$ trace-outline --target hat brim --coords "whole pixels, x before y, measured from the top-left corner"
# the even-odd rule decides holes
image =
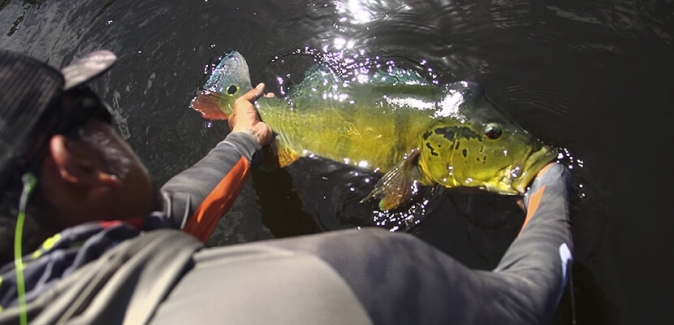
[[[64,90],[67,90],[76,87],[97,77],[109,70],[113,66],[117,59],[116,55],[110,51],[106,50],[98,50],[88,54],[83,57],[78,59],[69,65],[61,69],[60,71],[65,81]]]

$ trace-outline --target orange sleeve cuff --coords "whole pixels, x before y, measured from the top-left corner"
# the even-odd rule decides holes
[[[224,177],[204,200],[189,219],[183,230],[185,232],[194,236],[202,242],[205,242],[211,235],[220,219],[231,207],[238,196],[250,173],[250,166],[248,160],[243,156],[233,167],[228,174]]]
[[[521,229],[519,234],[521,234],[525,226],[527,225],[531,218],[537,211],[541,201],[543,195],[545,191],[546,185],[541,186],[539,190],[531,195],[527,209],[527,213]]]

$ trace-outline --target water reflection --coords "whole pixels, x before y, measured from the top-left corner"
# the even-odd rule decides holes
[[[457,3],[448,1],[394,1],[350,0],[348,1],[335,1],[310,7],[313,16],[324,21],[329,20],[331,24],[322,24],[315,29],[316,33],[315,41],[322,45],[318,47],[323,53],[331,53],[336,59],[344,64],[348,64],[350,59],[358,60],[358,56],[373,57],[379,54],[386,56],[389,52],[394,53],[398,60],[410,60],[420,67],[432,60],[456,67],[473,64],[471,58],[463,57],[468,53],[463,52],[461,57],[452,54],[465,48],[470,39],[486,26],[485,22],[477,22],[469,28],[466,24],[464,10]],[[415,48],[416,53],[412,56],[403,56],[407,51],[401,51],[403,44],[421,44],[425,44]],[[434,74],[432,67],[428,66],[424,69],[430,75]],[[429,79],[436,79],[438,75],[434,75]],[[379,51],[372,52],[373,48]],[[443,51],[444,55],[438,56]]]
[[[317,62],[327,62],[334,71],[347,73],[361,68],[403,66],[411,68],[430,81],[476,80],[486,87],[492,100],[500,105],[526,129],[546,141],[570,150],[561,160],[574,171],[578,203],[573,210],[577,260],[575,268],[576,314],[572,317],[570,300],[561,300],[559,323],[671,323],[671,271],[662,265],[670,256],[672,222],[669,184],[674,182],[662,152],[671,145],[670,124],[672,117],[671,66],[674,13],[673,1],[628,0],[570,1],[481,0],[335,1],[274,0],[182,1],[36,1],[0,0],[0,47],[29,53],[58,66],[87,51],[103,47],[116,51],[121,61],[109,76],[95,85],[128,122],[129,140],[160,183],[196,161],[227,133],[226,124],[215,122],[207,129],[199,116],[188,110],[189,102],[220,55],[235,48],[252,60],[254,80],[265,81],[278,94],[298,83],[303,71]],[[366,211],[366,217],[352,205],[333,205],[331,198],[356,201],[338,196],[359,192],[359,184],[332,184],[322,179],[310,181],[300,176],[318,167],[307,162],[295,166],[294,175],[254,175],[254,184],[268,185],[254,189],[250,182],[230,213],[224,217],[212,244],[227,244],[348,227],[359,223],[394,222]],[[521,214],[510,200],[481,194],[445,193],[431,214],[408,230],[472,267],[491,268],[518,230]],[[302,183],[309,190],[300,201],[292,182]],[[338,209],[345,218],[338,220],[328,217]],[[375,180],[359,174],[365,186]],[[314,54],[286,56],[297,50]],[[277,202],[261,207],[258,202]],[[404,214],[390,219],[405,220]],[[146,88],[154,72],[152,87]]]

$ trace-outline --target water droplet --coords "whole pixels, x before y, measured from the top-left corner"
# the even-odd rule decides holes
[[[207,128],[211,128],[212,126],[212,121],[206,121],[205,123],[205,127]]]

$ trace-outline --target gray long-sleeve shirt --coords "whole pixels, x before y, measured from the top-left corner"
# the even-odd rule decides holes
[[[138,319],[138,302],[145,301],[144,281],[167,292],[141,310],[142,319],[154,324],[215,323],[242,324],[268,323],[283,324],[533,324],[550,323],[556,306],[565,287],[573,247],[570,233],[567,202],[566,171],[561,165],[555,165],[535,180],[525,200],[528,210],[525,227],[493,272],[471,270],[447,255],[408,234],[393,233],[380,229],[351,230],[203,250],[189,254],[185,263],[173,268],[166,268],[152,260],[168,258],[165,249],[179,250],[180,246],[148,245],[148,251],[133,263],[132,269],[152,276],[139,278],[123,264],[118,271],[107,268],[103,256],[120,256],[118,251],[134,245],[120,245],[142,239],[141,231],[167,227],[180,228],[204,241],[236,197],[249,172],[259,146],[247,135],[231,134],[194,166],[170,180],[162,189],[165,209],[145,217],[123,222],[92,223],[70,229],[49,240],[39,251],[26,257],[26,284],[30,315],[39,323],[52,323],[54,314],[70,323],[118,324]],[[101,269],[119,280],[100,284],[91,301],[68,314],[65,310],[73,296],[68,294],[79,278],[94,279]],[[12,264],[1,268],[0,297],[0,325],[16,321],[16,292]],[[118,302],[115,306],[95,303],[106,300]],[[131,299],[112,299],[120,295]]]

